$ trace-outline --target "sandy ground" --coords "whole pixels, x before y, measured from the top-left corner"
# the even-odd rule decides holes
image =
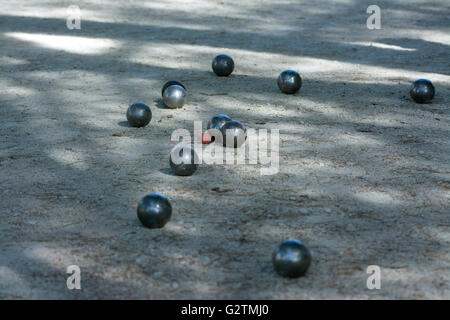
[[[0,4],[0,298],[65,299],[129,298],[146,299],[228,298],[245,299],[388,299],[450,299],[450,222],[449,213],[450,165],[449,112],[450,84],[450,9],[448,1],[376,1],[382,11],[381,30],[367,30],[367,4],[357,1],[287,1],[227,0],[216,2],[203,0],[117,1],[52,1],[2,0]],[[181,127],[193,132],[193,120],[206,120],[221,112],[245,123],[248,128],[280,129],[280,172],[272,176],[260,176],[261,165],[203,165],[193,177],[172,176],[168,161],[171,131]],[[281,240],[293,237],[304,242],[313,251],[313,262],[305,278],[285,280],[274,273],[270,255]],[[172,220],[161,230],[142,228],[136,217],[137,201],[150,191],[167,195],[173,206]],[[189,89],[188,103],[181,110],[164,109],[159,101],[162,83],[173,78],[183,81]],[[135,101],[146,102],[153,110],[152,124],[141,129],[126,127],[125,111]],[[438,91],[432,104],[418,105],[409,98],[409,84],[417,78],[430,78]],[[278,92],[276,76],[285,68],[300,71],[304,82],[300,92],[292,96]],[[237,65],[230,78],[217,78],[211,71],[211,59],[218,53],[230,53]],[[66,29],[67,6],[75,4],[82,9],[81,31]],[[81,290],[66,289],[66,267],[75,264],[81,266]],[[381,290],[368,290],[366,267],[373,264],[381,267]]]

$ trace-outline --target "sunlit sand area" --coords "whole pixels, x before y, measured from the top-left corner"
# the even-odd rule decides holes
[[[446,1],[376,1],[381,10],[381,29],[368,29],[367,4],[356,0],[282,1],[195,0],[125,1],[57,1],[1,0],[0,9],[0,299],[450,299],[450,111],[450,3]],[[204,130],[209,119],[223,113],[253,129],[279,130],[278,171],[267,176],[260,173],[266,164],[200,164],[193,176],[176,176],[169,165],[169,153],[176,143],[170,140],[173,132],[180,128],[194,134],[194,121],[202,121]],[[284,239],[299,239],[309,248],[312,258],[308,271],[301,278],[283,278],[273,269],[272,254]],[[135,214],[140,200],[149,193],[160,193],[170,200],[173,215],[163,228],[145,228]],[[169,109],[161,101],[161,88],[167,80],[180,80],[187,88],[186,102],[181,108]],[[125,117],[129,105],[140,101],[151,107],[152,119],[146,127],[132,128]],[[437,92],[431,103],[417,104],[410,96],[411,82],[423,78],[431,80]],[[277,75],[290,68],[302,76],[302,88],[295,94],[283,94],[277,86]],[[236,66],[229,77],[219,77],[210,69],[213,58],[221,53],[232,57]],[[67,288],[67,267],[75,265],[81,270],[81,290]],[[367,288],[368,266],[379,266],[381,288]],[[79,30],[72,22],[71,4],[79,7]]]

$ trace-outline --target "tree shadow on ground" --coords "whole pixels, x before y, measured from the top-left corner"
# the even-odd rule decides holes
[[[16,290],[14,279],[3,292],[4,297],[63,298],[266,298],[353,297],[405,297],[395,289],[400,285],[414,293],[421,288],[421,281],[395,281],[396,269],[407,269],[409,273],[431,270],[436,272],[449,267],[438,260],[448,252],[437,232],[449,226],[442,199],[436,197],[444,192],[449,131],[435,126],[437,116],[445,120],[449,93],[443,89],[432,105],[415,105],[407,96],[409,81],[370,83],[315,77],[307,80],[299,95],[289,97],[278,92],[273,76],[235,73],[230,79],[219,79],[209,71],[132,62],[127,57],[132,54],[136,43],[183,44],[245,50],[302,57],[310,55],[316,58],[405,70],[449,74],[440,66],[441,60],[430,59],[430,64],[407,66],[403,60],[422,57],[421,40],[383,38],[380,42],[419,50],[406,52],[340,43],[321,35],[330,28],[304,27],[324,50],[319,55],[310,48],[299,47],[302,37],[295,29],[284,36],[268,30],[264,33],[248,31],[224,32],[209,27],[212,17],[194,18],[205,30],[189,29],[189,36],[181,38],[176,34],[187,27],[165,27],[85,21],[81,36],[120,39],[125,57],[111,53],[88,55],[61,52],[1,36],[8,53],[29,62],[19,66],[7,66],[0,74],[1,80],[32,94],[2,98],[0,137],[6,137],[0,160],[2,183],[2,254],[0,265],[9,269],[30,292],[23,295]],[[280,127],[282,137],[280,174],[271,177],[259,176],[259,166],[242,167],[235,165],[205,166],[193,177],[178,177],[167,173],[170,133],[193,119],[207,120],[212,114],[227,113],[253,127]],[[165,82],[169,78],[179,78],[188,84],[191,99],[187,106],[166,118],[173,111],[161,108],[149,127],[138,130],[124,125],[125,105],[143,97],[157,104],[160,88],[145,87]],[[288,237],[301,238],[314,252],[314,262],[306,278],[285,281],[274,274],[269,258],[277,243]],[[135,204],[147,192],[169,193],[176,215],[163,230],[148,230],[140,226],[135,217]],[[0,32],[17,32],[74,35],[60,26],[64,20],[1,16]],[[74,82],[61,82],[59,73],[73,71],[74,61],[78,69],[93,73],[106,81],[77,96],[67,94]],[[75,257],[86,274],[84,291],[76,294],[65,289],[65,265]],[[390,291],[379,294],[365,291],[366,265],[377,264],[388,270],[389,278],[382,285]],[[426,54],[440,57],[448,46],[429,42]],[[174,22],[193,22],[189,15],[167,14],[163,19]],[[44,70],[57,78],[43,89],[42,80],[35,73]],[[430,137],[437,137],[427,152],[417,160],[417,150]],[[276,8],[282,12],[290,9],[282,4],[275,4],[258,13],[269,15]],[[111,104],[120,101],[121,105],[116,109],[101,97],[104,92],[114,93]],[[199,50],[190,55],[210,63],[210,53]],[[314,15],[315,22],[335,13],[332,8]],[[440,277],[435,285],[444,295],[449,286]],[[428,23],[433,23],[436,12],[423,11]],[[338,8],[339,12],[355,12],[351,3]],[[367,187],[366,194],[354,187],[355,179]],[[245,83],[259,83],[258,92],[251,92]],[[274,117],[273,106],[283,108],[284,116]],[[113,65],[126,72],[113,72],[104,65]],[[396,3],[396,10],[410,10],[408,6]],[[340,29],[351,30],[357,25],[350,22]],[[376,100],[366,101],[368,92],[376,94]],[[325,114],[323,104],[337,111]],[[239,44],[236,38],[246,39],[246,47]],[[53,63],[38,62],[43,55]],[[384,147],[391,151],[392,158],[381,151]],[[405,159],[405,165],[395,165],[397,159]],[[332,282],[323,274],[336,274]],[[416,182],[413,191],[407,186],[412,180]],[[352,165],[346,164],[348,154],[352,155]],[[144,16],[152,10],[139,9]],[[420,112],[420,119],[414,118],[414,112]],[[68,251],[59,261],[57,255]],[[112,136],[120,130],[123,136]],[[137,36],[147,31],[148,37]]]

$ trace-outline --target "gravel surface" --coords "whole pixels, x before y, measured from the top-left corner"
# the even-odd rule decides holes
[[[111,0],[73,1],[2,0],[0,4],[0,299],[208,299],[450,299],[450,139],[449,128],[450,68],[450,7],[448,1],[376,1],[381,9],[381,30],[367,30],[367,3],[349,0],[331,1],[205,0],[115,1]],[[175,177],[169,169],[170,135],[175,129],[184,128],[193,133],[193,120],[205,121],[217,114],[227,114],[252,129],[280,129],[279,173],[261,176],[262,165],[204,165],[191,177]],[[305,277],[291,280],[279,277],[273,270],[270,257],[278,244],[286,238],[300,239],[311,249],[314,259]],[[136,217],[137,202],[151,191],[166,195],[173,205],[172,219],[163,229],[152,230],[142,227]],[[181,81],[188,87],[188,103],[180,110],[165,109],[160,102],[161,86],[173,78]],[[154,117],[147,128],[128,128],[125,115],[129,105],[139,100],[150,105]],[[409,96],[410,83],[420,77],[432,80],[437,92],[432,104],[415,104]],[[287,68],[297,70],[303,77],[303,88],[295,95],[281,94],[275,81],[279,73]],[[232,55],[236,66],[230,78],[216,77],[211,70],[212,57],[221,53]],[[78,265],[81,269],[81,290],[67,290],[67,266]],[[366,286],[368,265],[381,267],[381,290],[369,290]],[[67,8],[74,4],[81,8],[81,30],[66,28]]]

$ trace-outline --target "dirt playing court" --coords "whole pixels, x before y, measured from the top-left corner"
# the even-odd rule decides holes
[[[0,7],[0,299],[121,299],[323,299],[450,299],[450,111],[450,3],[446,1],[380,1],[369,3],[353,0],[326,1],[258,0],[60,1],[1,0]],[[270,176],[260,174],[261,165],[202,165],[193,177],[174,176],[169,168],[170,136],[175,129],[184,128],[193,132],[193,120],[207,121],[216,114],[227,114],[251,129],[280,129],[279,172]],[[277,245],[286,238],[300,239],[312,250],[313,262],[305,277],[292,280],[282,278],[274,272],[270,258]],[[172,220],[161,230],[143,228],[136,216],[137,202],[151,191],[166,195],[173,204]],[[188,88],[188,103],[181,109],[165,109],[160,102],[162,84],[171,79],[181,80]],[[127,126],[125,114],[129,105],[140,100],[150,106],[154,116],[148,127],[138,129]],[[416,104],[408,95],[412,80],[429,78],[437,89],[432,104]],[[303,76],[303,86],[295,96],[280,93],[275,79],[284,69],[295,69]],[[219,53],[231,54],[237,67],[229,78],[218,77],[211,72],[211,60]],[[368,30],[366,8],[375,3],[381,8],[381,30]],[[82,290],[67,290],[67,266],[80,266]],[[67,9],[71,4],[81,8],[81,30],[66,28]],[[368,265],[381,267],[381,289],[369,290],[366,286]]]

